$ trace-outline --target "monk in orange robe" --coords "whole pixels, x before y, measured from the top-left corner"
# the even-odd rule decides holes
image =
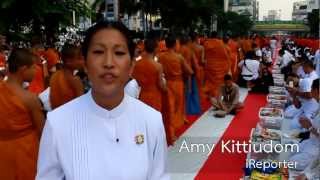
[[[83,68],[84,60],[81,54],[80,48],[72,45],[65,45],[63,48],[61,53],[64,66],[62,69],[53,74],[50,80],[50,94],[49,96],[50,100],[51,108],[54,109],[72,100],[77,97],[81,96],[84,92],[84,87],[80,78],[73,75],[73,71]]]
[[[236,82],[238,75],[238,70],[237,66],[238,62],[238,48],[239,50],[238,46],[237,42],[236,42],[232,39],[228,39],[227,46],[229,47],[230,51],[231,70],[231,73],[234,81],[235,80]]]
[[[183,75],[186,74],[190,75],[194,73],[191,68],[181,55],[180,55],[175,52],[176,42],[176,38],[169,36],[166,40],[166,46],[169,50],[159,55],[159,63],[162,64],[167,84],[167,101],[166,108],[167,112],[164,112],[169,119],[169,128],[168,130],[173,140],[176,139],[176,130],[180,128],[185,123],[185,119],[184,108],[185,108],[184,86]]]
[[[0,52],[0,68],[5,68],[6,61],[5,56],[4,54]]]
[[[56,69],[55,68],[56,64],[58,64],[60,60],[59,53],[53,48],[49,48],[45,51],[44,56],[44,58],[47,60],[48,64],[48,71],[51,72],[55,72]]]
[[[163,78],[163,74],[162,65],[154,60],[155,52],[158,43],[154,40],[149,39],[145,41],[145,53],[143,53],[142,58],[136,62],[134,68],[132,76],[138,83],[141,88],[139,99],[148,105],[160,112],[162,111],[162,91],[166,90],[165,82]]]
[[[162,53],[160,52],[165,52],[167,49],[165,43],[165,41],[164,40],[160,40],[158,43],[157,54]]]
[[[29,91],[34,93],[38,95],[39,94],[45,90],[47,85],[46,82],[46,78],[48,78],[47,62],[45,58],[44,59],[45,54],[45,50],[40,45],[38,48],[38,46],[34,48],[32,48],[32,52],[37,56],[36,67],[36,73],[34,78],[30,83],[29,87],[28,88]]]
[[[252,45],[252,40],[247,37],[249,36],[246,36],[244,40],[242,42],[242,49],[244,52],[245,55],[246,53],[253,50]]]
[[[219,87],[220,87],[224,80],[224,75],[228,73],[229,73],[230,67],[230,59],[227,53],[227,51],[224,44],[223,44],[222,40],[218,39],[217,38],[217,34],[215,31],[212,35],[212,39],[208,39],[204,44],[206,61],[205,74],[206,81],[205,82],[205,86],[207,94],[211,97],[213,97],[217,96],[217,91]]]
[[[0,82],[0,130],[0,180],[34,180],[36,173],[36,166],[39,143],[41,132],[43,127],[44,119],[40,102],[37,96],[26,90],[22,86],[23,82],[29,82],[32,80],[35,73],[35,57],[28,49],[17,49],[12,52],[8,60],[9,68],[8,79],[4,82]]]
[[[136,45],[135,52],[135,57],[139,57],[144,51],[144,44],[143,40],[139,40]]]
[[[0,81],[2,81],[5,77],[6,71],[5,73],[6,69],[6,60],[5,55],[1,52],[1,48],[0,51]]]
[[[203,91],[204,79],[204,67],[205,63],[204,52],[204,47],[201,45],[199,43],[197,34],[193,33],[191,36],[192,44],[191,42],[191,47],[194,52],[196,59],[196,64],[197,70],[196,68],[195,75],[197,80],[197,84],[201,101],[202,102],[205,100],[205,96]]]

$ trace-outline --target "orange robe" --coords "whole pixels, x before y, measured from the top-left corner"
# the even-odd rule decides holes
[[[45,51],[44,56],[48,62],[48,68],[49,70],[58,63],[59,63],[60,57],[59,59],[59,55],[56,50],[52,48],[49,48]]]
[[[195,71],[195,75],[196,77],[197,83],[199,94],[201,101],[201,102],[206,99],[205,98],[203,91],[204,73],[204,69],[203,62],[200,61],[202,61],[202,57],[204,49],[199,45],[199,46],[195,44],[192,44],[192,48],[195,54],[196,60],[196,67],[197,67]]]
[[[250,39],[244,39],[242,43],[242,48],[244,52],[245,55],[248,51],[250,51],[254,50],[252,48],[252,40]]]
[[[235,79],[238,75],[238,70],[237,66],[238,62],[238,46],[236,42],[234,40],[230,39],[228,43],[228,47],[230,48],[230,54],[231,68],[231,72],[234,79],[235,81]]]
[[[70,84],[66,78],[63,70],[59,70],[53,74],[50,80],[50,102],[52,109],[54,109],[72,100],[77,97],[77,95],[74,91],[70,85]]]
[[[36,69],[36,73],[34,78],[30,83],[29,87],[28,88],[29,91],[35,93],[35,94],[39,94],[45,90],[45,85],[44,74],[42,64],[37,64]]]
[[[154,62],[144,57],[142,57],[142,59],[136,62],[132,76],[138,83],[141,88],[139,99],[148,105],[152,107],[158,111],[161,112],[162,108],[162,104],[161,91],[159,84],[160,73],[159,69]]]
[[[224,77],[224,75],[228,73],[230,68],[230,60],[228,56],[227,51],[222,41],[218,39],[210,39],[206,41],[204,45],[205,49],[206,62],[205,73],[206,82],[205,83],[206,92],[207,92],[209,96],[217,96],[217,92],[218,88],[222,85]]]
[[[32,118],[29,111],[21,101],[6,84],[5,82],[0,82],[0,125],[0,180],[35,180],[37,156],[39,145],[39,136],[36,129],[34,127],[32,122]]]
[[[169,123],[170,129],[169,128],[170,133],[174,133],[174,131],[183,126],[185,114],[184,113],[185,103],[184,105],[185,100],[184,93],[184,85],[183,76],[182,61],[178,54],[170,52],[165,52],[159,55],[159,63],[162,64],[167,84],[167,104],[163,104],[166,106],[168,119]]]
[[[167,50],[166,45],[164,40],[162,40],[158,42],[158,46],[157,53],[158,54],[162,52],[165,52]]]
[[[6,63],[5,56],[4,54],[0,53],[0,68],[5,68]]]

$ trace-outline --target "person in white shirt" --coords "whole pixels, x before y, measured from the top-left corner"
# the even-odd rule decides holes
[[[265,62],[270,63],[272,63],[272,55],[271,50],[267,47],[262,50],[263,54],[263,58]]]
[[[319,77],[315,70],[314,71],[314,66],[312,61],[307,60],[307,61],[304,62],[303,67],[304,73],[305,73],[303,77],[301,78],[310,78],[311,80],[312,81],[318,78],[319,78]]]
[[[124,90],[127,95],[128,93],[128,95],[137,99],[138,99],[140,94],[141,88],[138,83],[135,79],[131,79],[126,85]]]
[[[255,55],[259,61],[262,61],[262,52],[260,48],[259,46],[258,48],[258,45],[254,43],[253,42],[252,47],[255,52]]]
[[[313,63],[315,67],[315,70],[318,76],[320,77],[320,49],[318,49],[315,54]]]
[[[277,41],[275,36],[274,35],[270,41],[270,47],[272,51],[272,57],[274,57],[276,48],[277,48]]]
[[[280,67],[281,69],[287,67],[291,61],[295,61],[294,57],[289,51],[282,49],[279,51],[279,55],[281,58],[280,63]]]
[[[166,170],[167,144],[161,114],[157,111],[138,100],[129,96],[124,93],[124,86],[128,81],[133,68],[134,45],[130,38],[128,29],[121,22],[114,22],[100,21],[87,31],[82,48],[86,69],[92,88],[88,93],[73,100],[49,113],[41,139],[36,180],[140,180],[144,179],[153,180],[169,180],[170,178]]]
[[[305,61],[303,65],[303,69],[305,73],[304,77],[299,81],[299,89],[295,88],[288,88],[288,91],[292,94],[299,97],[299,99],[302,103],[306,100],[304,99],[308,99],[312,98],[311,94],[311,90],[312,82],[319,77],[317,75],[313,68],[313,65],[311,61]]]
[[[247,52],[245,59],[239,62],[238,67],[239,67],[241,71],[241,75],[242,79],[250,84],[254,84],[254,81],[258,79],[259,77],[260,62],[258,60],[254,59],[255,57],[255,53],[254,51],[251,51]]]
[[[290,157],[290,161],[297,163],[297,166],[295,170],[301,171],[303,173],[302,174],[299,178],[303,177],[307,177],[308,179],[312,179],[319,175],[320,171],[316,170],[311,170],[315,167],[311,167],[318,161],[319,161],[320,155],[320,113],[318,113],[318,115],[313,119],[308,118],[306,117],[302,117],[299,119],[299,123],[300,123],[302,127],[310,132],[310,138],[306,140],[299,144],[299,152],[298,152],[294,154]],[[319,79],[318,79],[314,81],[313,82],[313,89],[312,93],[313,97],[317,99],[318,102],[319,100]],[[320,165],[317,166],[320,168]]]

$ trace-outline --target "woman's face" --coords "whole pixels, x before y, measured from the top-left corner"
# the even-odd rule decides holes
[[[119,31],[114,29],[109,28],[107,29],[103,29],[97,32],[92,38],[89,46],[88,51],[86,62],[86,69],[89,79],[91,82],[93,91],[105,97],[113,97],[118,95],[122,95],[125,85],[128,80],[133,68],[126,39]]]

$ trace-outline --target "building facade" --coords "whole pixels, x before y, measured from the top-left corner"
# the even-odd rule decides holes
[[[307,18],[308,14],[307,10],[307,6],[308,2],[306,1],[302,1],[298,2],[294,2],[293,6],[292,19],[294,21],[305,21]]]
[[[231,11],[235,12],[239,14],[250,16],[253,21],[258,20],[259,14],[259,2],[256,0],[229,0],[229,11]]]
[[[270,10],[269,9],[268,14],[267,16],[263,16],[263,21],[276,21],[281,20],[281,10]]]
[[[312,12],[313,9],[319,9],[320,8],[320,4],[319,0],[307,0],[307,11],[308,13]]]

